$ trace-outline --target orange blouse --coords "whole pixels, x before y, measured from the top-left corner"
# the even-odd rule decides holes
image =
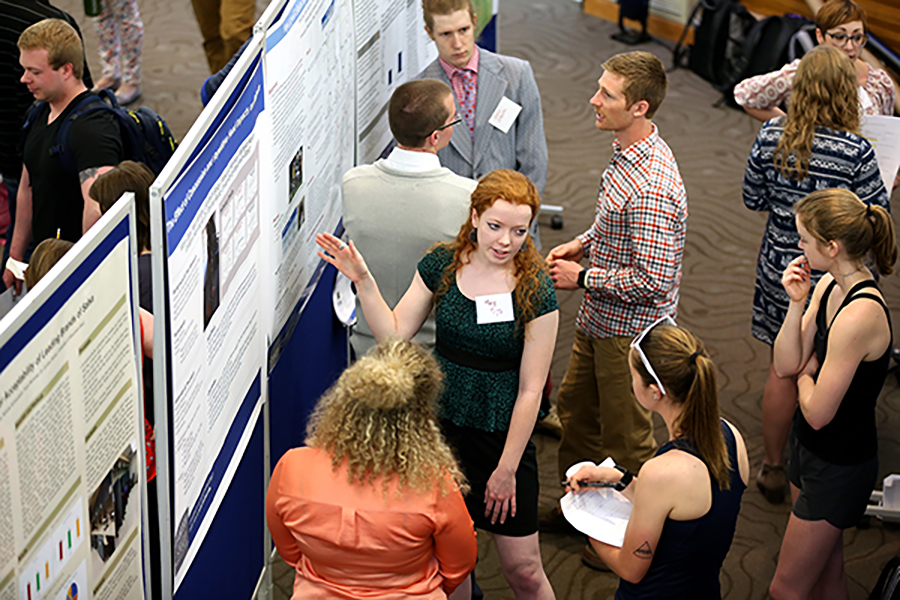
[[[425,494],[396,494],[396,482],[391,483],[385,496],[380,479],[374,484],[349,484],[346,464],[333,471],[329,455],[322,449],[304,447],[289,450],[277,464],[269,485],[266,502],[267,521],[275,545],[282,558],[296,569],[292,599],[374,598],[396,600],[413,598],[443,599],[461,583],[474,568],[477,554],[475,530],[461,494],[448,475],[448,493],[442,496],[437,488]]]

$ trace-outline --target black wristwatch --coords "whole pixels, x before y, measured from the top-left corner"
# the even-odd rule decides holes
[[[586,289],[585,280],[587,272],[587,268],[581,270],[578,274],[577,279],[577,285],[579,288]]]
[[[627,469],[619,465],[615,465],[612,467],[622,473],[622,478],[615,484],[614,489],[617,491],[624,491],[633,480],[635,475]]]

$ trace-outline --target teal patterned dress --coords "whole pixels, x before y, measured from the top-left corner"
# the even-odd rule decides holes
[[[486,431],[507,431],[518,392],[519,376],[519,364],[524,347],[524,328],[517,328],[515,321],[477,325],[475,301],[462,295],[454,279],[453,284],[438,300],[435,307],[436,343],[453,347],[488,360],[496,359],[515,362],[516,368],[502,371],[484,371],[455,363],[438,354],[437,358],[445,375],[445,390],[440,400],[441,417],[461,427],[472,427]],[[449,247],[442,245],[428,252],[418,264],[418,271],[428,289],[435,293],[440,286],[444,271],[452,263],[453,253]],[[536,305],[535,318],[559,309],[555,292],[550,276],[542,271],[536,283],[540,290]],[[513,300],[514,313],[519,316],[519,309]]]
[[[516,516],[494,524],[484,515],[486,486],[499,461],[505,446],[512,413],[518,394],[521,359],[524,347],[524,327],[517,327],[515,321],[477,325],[476,303],[461,293],[454,278],[450,288],[435,302],[436,343],[435,352],[445,376],[445,390],[439,401],[442,431],[455,452],[470,485],[470,491],[464,499],[475,527],[502,535],[518,537],[531,535],[538,530],[538,501],[539,487],[535,446],[528,440],[516,472]],[[453,251],[443,244],[428,252],[418,264],[418,271],[428,289],[435,293],[440,287],[444,271],[452,265]],[[546,272],[541,271],[536,280],[529,284],[538,286],[534,318],[558,310],[554,286]],[[520,312],[513,297],[513,310],[518,319]]]

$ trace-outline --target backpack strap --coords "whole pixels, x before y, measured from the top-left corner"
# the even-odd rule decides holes
[[[24,154],[25,142],[36,119],[41,110],[47,102],[41,101],[34,101],[27,110],[25,115],[25,119],[20,131],[19,151],[20,155]]]
[[[79,173],[69,146],[69,132],[72,126],[80,117],[102,111],[114,111],[118,106],[113,93],[109,90],[103,90],[96,94],[90,94],[78,102],[72,109],[62,122],[58,131],[54,145],[50,148],[50,154],[56,156],[66,171],[77,178]],[[113,105],[110,105],[110,97]]]

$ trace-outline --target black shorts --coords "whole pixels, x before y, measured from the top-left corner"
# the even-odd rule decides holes
[[[507,437],[507,431],[489,432],[474,428],[459,427],[444,419],[441,426],[445,436],[453,449],[471,488],[465,499],[468,510],[476,528],[502,535],[517,537],[528,536],[538,531],[538,495],[539,487],[535,445],[529,439],[516,472],[516,517],[507,517],[505,523],[492,524],[485,514],[485,491],[487,482],[498,465]]]
[[[854,465],[837,465],[821,459],[800,443],[792,428],[790,439],[790,458],[788,466],[788,475],[791,483],[801,491],[791,511],[796,517],[809,521],[825,520],[830,524],[840,529],[845,529],[856,526],[864,514],[872,491],[876,483],[878,468],[878,459],[877,455],[862,463]]]

